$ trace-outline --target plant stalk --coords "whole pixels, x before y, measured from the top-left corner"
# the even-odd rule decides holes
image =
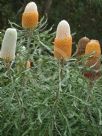
[[[64,62],[63,64],[63,59],[59,60],[59,88],[57,92],[57,96],[59,99],[60,93],[61,91],[62,93],[62,84],[63,72]]]

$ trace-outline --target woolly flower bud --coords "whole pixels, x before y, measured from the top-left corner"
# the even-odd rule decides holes
[[[24,12],[26,13],[33,12],[33,11],[37,12],[37,5],[33,2],[29,2],[26,6]]]
[[[16,29],[12,28],[8,28],[5,33],[2,44],[0,55],[0,57],[7,61],[12,61],[15,57],[16,44],[17,38],[17,33]]]
[[[93,57],[100,57],[101,53],[101,50],[99,42],[96,40],[92,40],[86,45],[85,54],[92,54],[93,52]]]
[[[58,59],[65,59],[70,57],[72,52],[72,37],[70,33],[70,27],[67,21],[63,20],[58,24],[56,33],[56,37],[54,41],[54,56]]]
[[[24,12],[22,16],[22,27],[25,28],[31,29],[35,27],[36,25],[37,27],[38,22],[38,18],[39,14],[38,16],[37,4],[36,6],[35,2],[31,2],[27,4],[25,8]]]
[[[69,36],[70,36],[70,27],[67,21],[65,20],[63,20],[58,24],[56,34],[56,38],[61,39],[65,38]]]

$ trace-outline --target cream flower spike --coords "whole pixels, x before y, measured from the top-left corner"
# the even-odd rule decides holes
[[[17,37],[17,33],[16,29],[12,28],[8,28],[5,33],[3,40],[1,49],[0,53],[0,57],[6,61],[8,61],[8,62],[13,60],[14,58],[15,60],[15,55],[16,45]]]
[[[56,36],[56,38],[61,39],[65,38],[71,35],[70,28],[70,27],[67,21],[66,20],[62,20],[62,22],[61,20],[57,27]]]
[[[38,9],[37,11],[37,6],[35,2],[29,2],[26,6],[24,12],[27,12],[25,13],[30,12],[35,12],[36,11],[37,13]]]

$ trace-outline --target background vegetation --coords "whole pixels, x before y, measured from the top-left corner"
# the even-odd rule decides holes
[[[38,27],[32,33],[32,34],[27,31],[25,31],[20,28],[13,23],[11,23],[11,26],[16,27],[18,32],[18,38],[16,54],[16,59],[11,68],[5,68],[5,64],[1,58],[0,63],[0,136],[84,136],[102,136],[102,77],[95,81],[93,88],[89,86],[89,80],[85,78],[82,74],[82,69],[86,71],[86,68],[82,66],[78,63],[77,59],[72,57],[69,61],[65,63],[62,69],[61,82],[59,76],[59,65],[57,60],[50,54],[53,50],[51,42],[55,34],[51,33],[51,29],[49,30],[44,30],[46,23],[42,20]],[[27,68],[26,65],[27,60],[30,60],[32,63],[32,67]],[[83,62],[85,59],[84,57],[79,61]],[[61,84],[61,90],[59,89]],[[101,71],[102,73],[102,66]]]

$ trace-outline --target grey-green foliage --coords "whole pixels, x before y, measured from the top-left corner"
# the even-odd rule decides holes
[[[11,69],[5,69],[2,59],[0,66],[0,136],[84,136],[102,136],[102,88],[101,81],[102,83],[102,78],[95,82],[94,81],[94,86],[91,90],[89,87],[89,80],[84,78],[81,72],[82,67],[79,67],[78,63],[76,58],[72,58],[64,64],[63,70],[61,78],[62,82],[61,81],[62,90],[63,91],[59,92],[59,67],[58,62],[51,54],[53,50],[53,46],[51,42],[53,41],[54,33],[52,33],[48,30],[41,30],[45,27],[43,20],[39,25],[33,32],[29,32],[24,30],[15,24],[11,23],[12,26],[17,28],[18,32],[18,37],[16,57],[15,64],[13,64]],[[29,60],[33,62],[32,68],[26,68],[26,61]]]

